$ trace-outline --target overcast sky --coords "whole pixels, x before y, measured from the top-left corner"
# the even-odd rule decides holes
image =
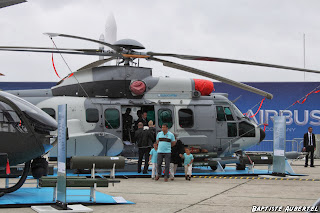
[[[101,0],[28,0],[28,2],[6,8],[0,9],[0,46],[37,46],[52,47],[52,43],[49,38],[41,33],[48,32],[55,32],[82,36],[97,39],[104,30],[107,17],[113,12],[116,20],[118,32],[118,39],[131,38],[139,41],[145,46],[147,51],[176,53],[240,59],[291,66],[303,67],[303,34],[306,34],[306,68],[320,70],[320,1],[274,0],[243,0],[171,1],[167,0],[155,1],[146,0],[142,1],[119,0],[115,1]],[[0,72],[6,75],[0,81],[60,81],[53,71],[50,54],[6,52],[0,52]],[[239,81],[304,81],[304,73],[276,69],[210,62],[198,62],[167,58],[174,61],[198,68]],[[154,76],[191,77],[200,77],[185,72],[165,67],[155,62],[142,61],[142,65],[154,68]],[[86,42],[64,38],[54,38],[58,47],[83,48],[99,48],[95,43]],[[92,56],[79,56],[65,55],[66,60],[73,71],[99,58]],[[61,76],[66,76],[69,72],[59,55],[54,55],[57,70]],[[305,81],[319,81],[320,76],[316,74],[305,74]]]

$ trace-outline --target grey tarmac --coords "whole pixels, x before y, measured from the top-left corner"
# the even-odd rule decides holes
[[[137,203],[133,205],[100,205],[88,206],[96,212],[163,212],[167,213],[182,212],[251,212],[252,206],[284,206],[311,206],[320,196],[319,185],[319,181],[279,180],[251,179],[235,179],[193,178],[189,182],[183,178],[177,177],[174,181],[164,182],[163,177],[159,181],[155,181],[148,178],[141,178],[121,179],[121,183],[117,184],[113,187],[105,188],[98,188],[98,191],[114,196],[121,196],[128,200]],[[301,178],[306,179],[320,179],[320,160],[316,158],[315,163],[316,168],[304,167],[304,160],[294,161],[292,166],[295,172],[301,174],[309,174]],[[0,209],[0,212],[9,212],[7,213],[21,212],[28,213],[35,212],[30,208],[7,208],[5,209]],[[266,166],[256,166],[255,169],[266,169]]]

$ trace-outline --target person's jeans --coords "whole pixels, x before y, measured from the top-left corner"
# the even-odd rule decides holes
[[[143,172],[146,173],[148,169],[149,155],[149,151],[150,153],[151,148],[139,148],[139,152],[138,167],[138,173],[142,172],[141,171],[142,162],[143,156],[145,159],[145,163]]]
[[[164,178],[169,178],[170,163],[171,157],[171,153],[158,153],[157,160],[157,167],[158,165],[157,170],[159,178],[160,177],[162,172],[161,165],[162,167],[163,157],[165,160],[165,171]]]

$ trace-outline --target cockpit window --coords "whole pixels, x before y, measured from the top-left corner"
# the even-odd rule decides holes
[[[217,116],[217,120],[220,121],[233,121],[234,119],[231,111],[229,107],[217,106],[216,105]]]
[[[228,130],[228,137],[236,137],[237,135],[237,128],[236,123],[229,123],[227,124]]]
[[[216,106],[217,116],[217,120],[220,121],[226,121],[224,110],[222,106]]]
[[[239,123],[239,136],[242,137],[255,137],[255,127],[253,125],[243,121]]]
[[[56,114],[54,109],[50,108],[43,108],[41,109],[53,118],[56,119]]]
[[[23,122],[18,115],[8,104],[1,102],[0,103],[0,132],[15,132],[26,133],[28,132]]]
[[[229,121],[233,121],[234,120],[230,109],[229,107],[224,107],[224,111],[226,116],[226,119]]]

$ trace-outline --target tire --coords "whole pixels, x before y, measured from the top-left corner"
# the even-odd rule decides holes
[[[35,159],[34,159],[31,165],[31,171],[34,178],[37,179],[41,178],[43,176],[47,176],[48,174],[48,163],[45,158],[40,157]]]
[[[245,164],[236,164],[236,170],[245,170],[246,166]]]
[[[210,166],[213,171],[215,171],[217,168],[217,166]]]

